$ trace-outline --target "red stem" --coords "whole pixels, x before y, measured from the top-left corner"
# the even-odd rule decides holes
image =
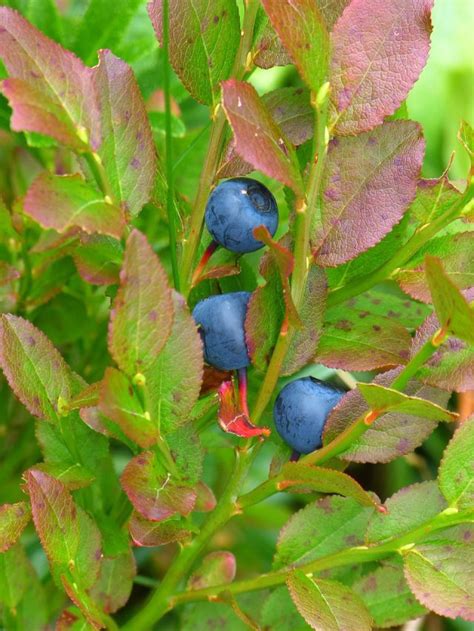
[[[195,269],[192,278],[192,287],[198,284],[201,276],[209,260],[213,254],[217,249],[219,245],[214,239],[206,249],[202,256],[202,257]]]
[[[250,413],[249,413],[247,397],[248,387],[247,372],[247,368],[242,368],[237,371],[239,394],[239,399],[241,408],[243,413],[250,419]]]

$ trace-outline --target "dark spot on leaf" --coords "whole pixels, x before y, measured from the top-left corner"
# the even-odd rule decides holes
[[[407,350],[401,350],[399,351],[399,355],[402,359],[406,359],[406,361],[409,357],[409,351]]]
[[[377,332],[381,331],[381,326],[375,324],[375,325],[372,326],[373,330]]]
[[[372,304],[377,305],[378,305],[382,302],[380,301],[382,300],[375,298],[371,300]]]
[[[26,341],[29,346],[34,347],[36,345],[36,341],[35,340],[32,336],[28,336]]]
[[[350,321],[346,320],[340,320],[334,325],[336,329],[338,329],[346,331],[350,331],[352,329],[352,325]]]
[[[219,16],[217,15],[216,14],[213,18],[214,25],[215,23],[216,25],[219,21]]]
[[[372,575],[365,582],[363,590],[365,594],[366,593],[375,591],[377,588],[377,581],[376,577]]]
[[[361,311],[359,314],[359,318],[363,319],[364,318],[370,315],[371,314],[367,311]]]
[[[388,317],[398,318],[402,315],[400,313],[392,310],[389,310],[387,313]]]
[[[156,310],[152,310],[152,312],[151,310],[148,317],[152,322],[156,322],[157,318],[157,314]]]
[[[140,166],[140,161],[135,157],[131,160],[130,164],[133,169],[138,169]]]
[[[410,443],[408,439],[406,438],[401,438],[398,443],[396,447],[398,453],[403,454],[405,454],[410,447]]]

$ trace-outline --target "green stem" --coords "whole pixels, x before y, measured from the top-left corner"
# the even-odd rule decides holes
[[[308,270],[309,238],[310,230],[318,204],[319,190],[327,152],[326,124],[327,118],[328,99],[326,97],[321,105],[317,104],[317,99],[313,99],[313,104],[315,108],[315,130],[317,154],[311,168],[308,183],[306,200],[297,200],[295,230],[295,248],[294,252],[295,262],[294,271],[292,275],[292,296],[297,310],[299,310],[304,294]],[[281,332],[277,341],[256,402],[252,415],[253,422],[257,423],[261,417],[270,400],[280,374],[282,365],[294,334],[294,329],[290,324],[287,329]]]
[[[162,46],[163,56],[163,85],[165,108],[165,144],[167,192],[167,208],[170,254],[174,285],[178,292],[180,288],[180,280],[178,270],[176,235],[176,210],[174,196],[174,180],[172,150],[172,132],[170,82],[169,57],[169,0],[163,0],[163,42]]]
[[[222,107],[219,103],[214,109],[213,116],[213,122],[207,155],[203,168],[190,220],[189,232],[186,240],[183,244],[183,254],[181,264],[181,279],[182,293],[187,296],[191,287],[192,270],[202,232],[204,216],[207,199],[214,181],[225,138],[226,124],[226,116]],[[248,70],[248,56],[252,45],[255,21],[259,5],[258,0],[248,0],[245,12],[241,39],[232,74],[237,79],[242,79]]]
[[[215,532],[228,522],[230,518],[238,512],[236,501],[239,491],[254,458],[255,451],[243,449],[236,452],[236,464],[227,486],[215,509],[210,515],[199,534],[189,544],[182,547],[177,557],[159,585],[143,608],[121,628],[125,631],[149,631],[157,621],[161,619],[164,614],[172,608],[171,597],[173,593],[190,570],[199,555]]]
[[[333,290],[329,294],[327,304],[328,308],[338,305],[370,289],[379,283],[389,278],[406,263],[436,234],[454,220],[461,216],[474,195],[474,188],[471,184],[470,189],[444,213],[433,221],[418,228],[408,242],[390,259],[381,266],[366,276],[353,279],[348,284]]]
[[[90,169],[101,191],[111,204],[117,204],[114,192],[111,186],[101,159],[97,153],[93,152],[87,152],[82,154]]]
[[[386,542],[367,546],[360,546],[340,551],[301,565],[297,567],[306,574],[314,574],[325,570],[348,565],[355,565],[385,558],[397,553],[404,554],[404,547],[408,551],[411,546],[422,540],[431,533],[457,524],[473,522],[474,518],[474,511],[467,511],[463,513],[454,512],[451,508],[439,514],[431,521],[409,532],[394,538]],[[174,596],[172,603],[176,605],[193,601],[217,599],[220,593],[227,592],[237,594],[264,589],[285,583],[288,575],[296,568],[292,566],[276,571],[265,574],[249,579],[203,589],[182,592]]]

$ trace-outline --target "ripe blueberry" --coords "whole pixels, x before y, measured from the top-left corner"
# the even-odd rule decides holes
[[[343,396],[344,392],[330,385],[311,377],[306,377],[289,382],[281,391],[276,399],[273,412],[276,429],[284,441],[297,452],[307,454],[321,446],[323,429],[330,412]]]
[[[249,365],[250,361],[245,340],[244,325],[250,293],[246,292],[235,292],[210,297],[198,303],[193,310],[193,317],[200,330],[204,347],[204,354],[206,362],[221,370],[231,370],[243,368]]]
[[[263,247],[263,243],[255,239],[252,232],[257,226],[264,225],[273,237],[278,225],[278,209],[275,199],[272,194],[262,183],[250,178],[235,178],[224,181],[215,188],[208,200],[205,215],[206,225],[214,240],[222,246],[231,251],[240,253],[251,252]]]

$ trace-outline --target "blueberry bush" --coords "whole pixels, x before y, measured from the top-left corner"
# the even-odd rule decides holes
[[[420,617],[462,631],[474,620],[474,422],[459,412],[463,394],[474,390],[474,260],[471,235],[474,212],[473,127],[458,120],[458,151],[468,167],[452,181],[447,160],[435,177],[421,177],[426,147],[421,126],[410,119],[406,99],[429,58],[433,0],[155,0],[140,0],[9,0],[0,9],[0,626],[8,631],[119,629],[127,631],[231,629],[356,631],[397,626]]]

